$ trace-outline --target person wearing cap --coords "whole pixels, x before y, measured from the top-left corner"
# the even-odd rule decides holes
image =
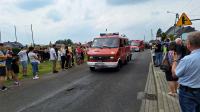
[[[6,73],[6,61],[7,57],[4,53],[4,51],[3,53],[4,48],[2,43],[0,43],[0,91],[4,91],[8,89],[7,88],[4,84]]]

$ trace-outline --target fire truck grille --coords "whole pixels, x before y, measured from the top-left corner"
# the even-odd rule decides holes
[[[96,60],[102,61],[107,60],[111,59],[110,58],[110,56],[94,56],[93,59]]]

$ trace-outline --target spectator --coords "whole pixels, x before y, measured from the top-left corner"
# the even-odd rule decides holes
[[[74,58],[75,52],[76,52],[74,47],[72,47],[72,54],[71,52],[72,60],[72,66],[76,65],[74,63]]]
[[[72,49],[71,45],[68,45],[68,49],[69,53],[68,54],[69,58],[69,62],[68,65],[70,69],[72,66]]]
[[[39,79],[38,73],[39,71],[38,70],[38,66],[39,62],[38,57],[36,54],[37,53],[32,52],[34,51],[34,47],[29,47],[29,51],[28,56],[30,60],[32,66],[33,78],[34,80]]]
[[[20,53],[19,51],[18,55],[20,59],[20,62],[22,66],[22,73],[25,78],[27,76],[27,72],[28,60],[27,52],[26,48],[22,47]]]
[[[156,65],[155,66],[157,67],[161,65],[162,61],[162,46],[160,41],[158,40],[156,43],[155,51],[156,61]]]
[[[19,58],[17,57],[13,59],[12,64],[12,70],[14,74],[13,76],[14,82],[15,80],[14,84],[18,86],[20,85],[18,77],[19,71]]]
[[[181,38],[176,38],[175,43],[176,41],[176,51],[178,56],[178,60],[182,59],[186,54],[186,47],[183,45],[182,40]]]
[[[76,50],[76,62],[78,65],[81,64],[81,54],[82,50],[80,45],[77,45]]]
[[[155,49],[156,46],[155,43],[152,43],[152,48],[151,49],[153,60],[154,65],[156,66],[156,62]]]
[[[60,49],[61,55],[61,66],[62,70],[64,70],[66,59],[66,55],[65,57],[66,54],[65,45],[62,45]]]
[[[58,59],[57,60],[61,68],[62,65],[61,60],[61,49],[58,49]]]
[[[179,90],[179,99],[180,105],[182,112],[200,112],[200,68],[199,64],[200,60],[200,32],[198,31],[199,32],[194,32],[189,34],[187,38],[187,47],[191,52],[191,54],[181,59],[179,63],[177,63],[178,58],[179,58],[177,54],[175,52],[174,56],[174,60],[173,64],[172,71],[175,75],[175,76],[179,78],[178,82],[179,82],[180,85]]]
[[[162,48],[163,52],[163,56],[166,54],[170,44],[170,40],[167,38],[164,43],[162,47],[163,49]]]
[[[82,45],[81,47],[81,64],[85,63],[84,62],[85,49]]]
[[[4,48],[2,43],[0,43],[0,91],[4,91],[8,89],[7,88],[4,84],[6,73],[6,60],[7,56],[6,55],[5,56],[3,52]]]
[[[176,43],[175,42],[171,42],[169,46],[169,51],[167,51],[164,57],[166,59],[167,59],[168,64],[169,62],[170,68],[170,69],[166,71],[165,72],[166,79],[168,83],[169,91],[168,95],[175,96],[176,94],[177,89],[178,85],[177,81],[178,79],[179,78],[174,78],[172,74],[171,68],[173,63],[173,55],[175,51],[176,47]]]
[[[8,80],[12,80],[13,73],[11,67],[12,62],[13,58],[13,52],[11,47],[7,47],[6,56],[7,56],[6,63],[7,74],[7,78]]]
[[[51,49],[50,47],[50,59],[52,62],[52,72],[54,73],[58,73],[58,71],[56,69],[56,65],[57,55],[55,50],[56,46],[57,45],[53,45]]]
[[[38,55],[41,62],[45,61],[44,60],[44,52],[43,48],[40,48],[38,51]]]
[[[71,67],[70,64],[70,60],[71,56],[70,52],[68,48],[68,46],[65,47],[66,51],[66,58],[65,69],[67,69]]]
[[[50,56],[49,51],[46,47],[44,50],[44,61],[46,61],[50,59]]]

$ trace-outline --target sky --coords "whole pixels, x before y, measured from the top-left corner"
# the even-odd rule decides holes
[[[16,25],[17,41],[24,44],[31,44],[32,42],[31,23],[32,25],[34,42],[37,44],[49,44],[50,40],[53,44],[57,40],[70,39],[74,42],[80,42],[82,43],[90,41],[101,33],[106,32],[106,28],[110,32],[118,32],[121,34],[125,34],[130,39],[141,39],[150,40],[155,37],[158,28],[160,28],[165,32],[168,28],[174,24],[175,20],[175,13],[179,13],[181,15],[184,11],[190,19],[200,19],[200,6],[199,8],[200,0],[0,0],[0,15],[1,13],[0,22],[1,39],[3,42],[8,41],[15,41],[15,32],[14,27]],[[200,21],[193,21],[192,27],[196,27],[196,30],[200,30]],[[167,11],[174,12],[172,13],[167,13]],[[150,34],[152,29],[153,36]]]

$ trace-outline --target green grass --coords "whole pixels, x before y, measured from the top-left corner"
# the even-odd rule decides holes
[[[39,76],[41,76],[49,73],[52,72],[52,66],[51,61],[46,61],[41,63],[38,65],[39,69],[38,67],[39,71]],[[30,63],[29,62],[28,67],[27,77],[23,77],[22,71],[22,67],[20,64],[19,68],[20,66],[20,72],[18,76],[19,80],[22,80],[26,78],[32,78],[33,76],[32,71],[32,67]],[[57,70],[60,70],[61,68],[60,64],[59,63],[58,61],[57,64]],[[6,85],[10,85],[13,81],[11,81],[7,80],[6,83]],[[84,60],[86,63],[87,59],[87,55],[84,56]],[[76,62],[75,60],[75,65],[77,65]]]
[[[39,68],[38,67],[39,71],[39,76],[44,75],[51,72],[52,70],[52,65],[50,61],[46,61],[44,62],[39,64],[38,66]],[[19,80],[22,80],[26,78],[32,78],[33,76],[32,71],[32,67],[30,63],[29,62],[28,67],[27,77],[23,77],[22,71],[22,67],[20,64],[20,72],[18,76]],[[7,80],[6,83],[6,85],[10,85],[13,81],[11,81]],[[57,63],[57,68],[59,71],[60,67],[60,66],[58,62]]]
[[[39,76],[52,72],[52,65],[51,61],[47,61],[40,63],[38,66],[39,72]],[[33,76],[32,73],[32,67],[30,63],[28,65],[28,74],[27,72],[28,77],[32,77]],[[23,79],[22,72],[20,72],[19,77],[19,79]],[[58,62],[57,63],[57,69],[60,70],[60,66]],[[21,65],[20,67],[20,71],[22,69]]]

